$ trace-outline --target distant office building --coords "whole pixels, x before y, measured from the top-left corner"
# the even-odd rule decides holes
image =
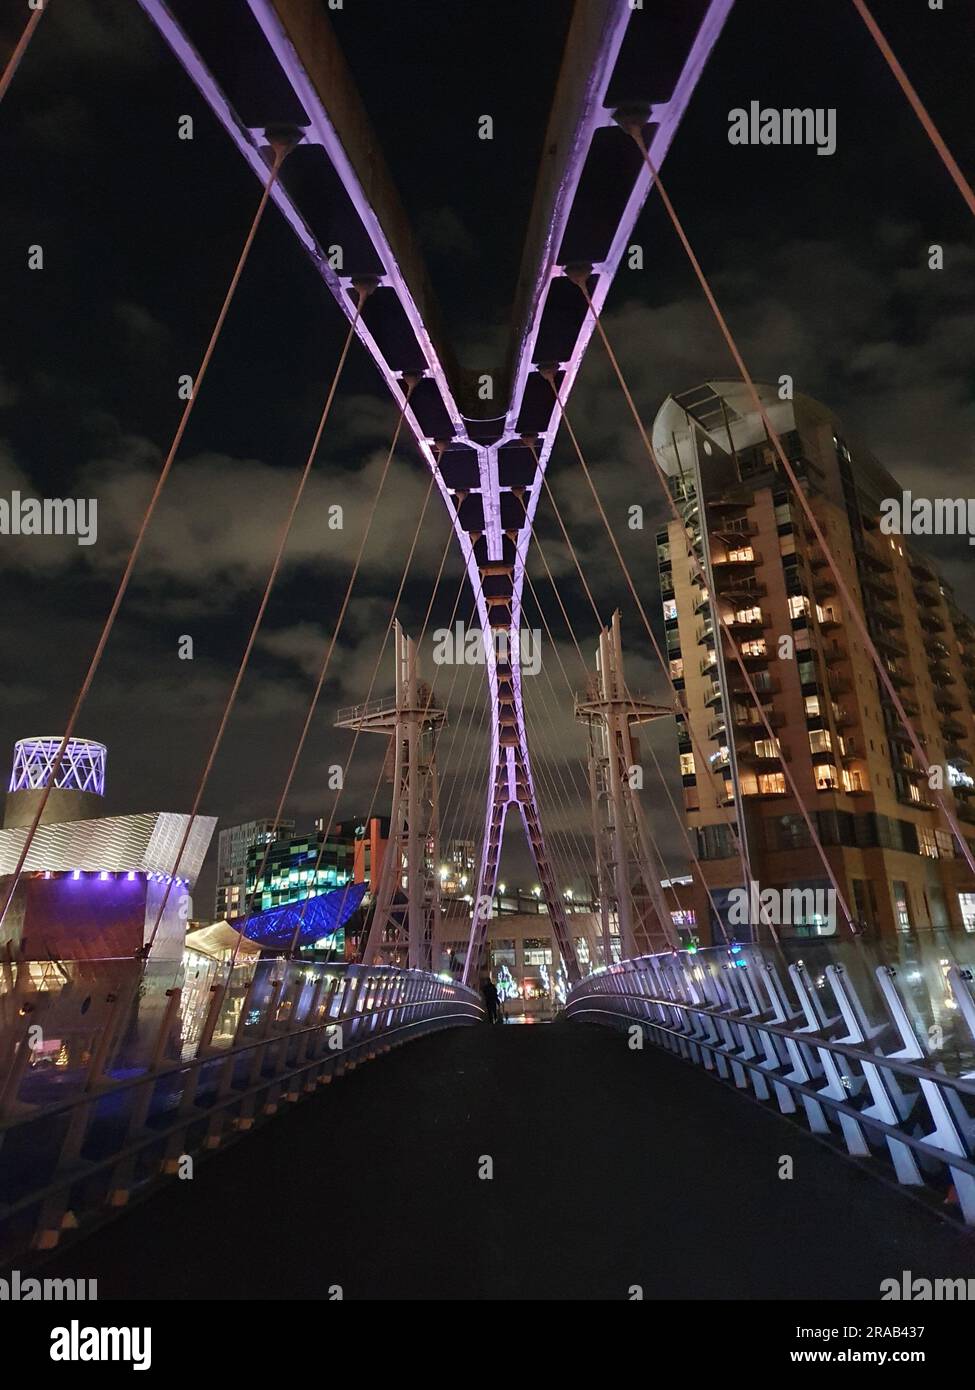
[[[389,817],[373,817],[368,820],[346,820],[334,828],[338,838],[351,839],[353,846],[353,882],[365,884],[369,893],[375,895],[389,836]],[[315,828],[320,831],[325,828],[324,821],[318,820]]]
[[[262,844],[252,846],[247,855],[245,894],[247,914],[256,913],[323,893],[353,881],[354,849],[351,839],[330,834],[326,842],[323,830],[274,839],[269,846]]]
[[[256,846],[263,847],[275,835],[275,822],[270,818],[246,822],[220,831],[218,841],[217,880],[215,903],[215,920],[233,921],[246,913],[244,897],[249,851]],[[277,835],[286,836],[294,830],[295,822],[291,819],[278,822]]]
[[[349,883],[374,884],[382,862],[389,822],[374,816],[369,822],[353,819],[334,826],[325,839],[326,823],[319,819],[313,832],[275,838],[267,848],[266,841],[252,846],[247,853],[244,894],[247,913],[260,912],[321,894]]]
[[[474,840],[456,839],[441,847],[441,863],[439,868],[440,890],[442,895],[448,897],[462,897],[473,893],[478,869]]]
[[[694,575],[685,528],[674,520],[656,538],[670,674],[686,698],[690,725],[708,766],[702,766],[685,723],[678,719],[679,753],[687,820],[722,917],[729,887],[741,887],[742,873],[728,824],[737,825],[746,840],[753,878],[763,887],[826,891],[830,882],[783,770],[788,765],[850,908],[868,933],[890,934],[916,927],[975,931],[975,884],[838,591],[838,586],[742,383],[718,381],[666,400],[655,421],[652,439],[704,568],[704,582]],[[901,498],[901,487],[865,449],[847,437],[837,416],[807,396],[783,402],[774,388],[760,386],[763,403],[931,763],[941,767],[946,793],[967,833],[975,837],[975,629],[934,567],[903,535],[883,533],[883,501]],[[778,928],[784,934],[816,936],[843,930],[814,909]],[[719,624],[733,637],[773,731],[770,738]],[[713,915],[702,892],[695,905],[704,923]]]

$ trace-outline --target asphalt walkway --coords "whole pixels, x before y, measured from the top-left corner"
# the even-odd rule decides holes
[[[975,1277],[975,1242],[702,1072],[654,1048],[632,1053],[621,1033],[563,1022],[552,1025],[463,1028],[432,1035],[367,1064],[284,1113],[116,1221],[57,1255],[44,1271],[99,1279],[99,1298],[327,1298],[335,1285],[346,1299],[626,1299],[637,1285],[646,1299],[879,1298],[881,1280],[910,1269],[916,1277]],[[794,1178],[779,1178],[781,1156],[793,1157]]]

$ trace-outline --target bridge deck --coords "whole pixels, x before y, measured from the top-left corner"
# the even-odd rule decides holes
[[[711,1078],[656,1050],[632,1054],[620,1033],[577,1025],[458,1029],[419,1041],[356,1071],[282,1116],[83,1242],[61,1251],[44,1271],[98,1278],[100,1298],[325,1298],[336,1283],[348,1298],[429,1299],[626,1299],[630,1285],[642,1285],[645,1298],[878,1298],[880,1281],[907,1269],[930,1278],[975,1275],[973,1241]],[[494,1180],[478,1179],[478,1158],[493,1156]],[[794,1180],[777,1176],[782,1154],[795,1158]]]

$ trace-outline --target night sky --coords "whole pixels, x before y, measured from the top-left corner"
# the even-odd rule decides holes
[[[180,414],[176,379],[195,370],[259,196],[259,185],[134,0],[53,0],[0,111],[4,196],[0,362],[0,494],[99,498],[99,544],[83,549],[67,538],[0,539],[4,602],[0,762],[18,735],[59,733],[86,666],[145,503]],[[738,0],[671,150],[663,176],[757,379],[792,373],[798,388],[828,403],[907,488],[930,496],[968,495],[975,428],[971,319],[975,274],[971,217],[848,0]],[[189,807],[344,337],[345,321],[273,207],[262,228],[78,732],[108,743],[108,812]],[[494,0],[489,4],[348,0],[331,17],[429,266],[453,343],[465,368],[487,372],[500,367],[544,130],[571,8],[564,0]],[[203,806],[225,824],[272,812],[341,598],[396,416],[372,365],[355,343],[254,658]],[[632,239],[645,247],[644,271],[620,270],[605,319],[647,424],[666,396],[731,371],[725,349],[658,200],[652,195]],[[364,699],[427,483],[417,452],[404,442],[377,518],[335,662],[287,810],[304,824],[332,807],[324,770],[345,760],[351,736],[330,728],[336,707]],[[653,532],[664,511],[631,421],[595,342],[569,407],[649,612],[659,614]],[[970,117],[975,4],[952,0],[933,13],[925,0],[874,0],[873,10],[964,171],[975,170],[975,138]],[[565,440],[557,445],[549,476],[605,611],[624,608],[631,686],[662,696],[663,684]],[[728,111],[749,104],[837,108],[838,151],[729,146]],[[543,677],[527,695],[531,717],[546,729],[548,765],[583,752],[559,665],[544,656],[562,710]],[[449,530],[435,496],[402,607],[405,625],[418,631]],[[543,502],[539,529],[587,656],[595,627]],[[363,738],[337,818],[366,811],[378,773],[380,742]],[[463,790],[467,766],[486,767],[483,741],[473,740],[464,766],[447,764],[443,798],[459,770],[457,831],[479,823],[482,777]],[[964,606],[975,612],[970,550],[963,539],[929,543]],[[537,560],[532,569],[573,684],[582,674]],[[534,876],[512,821],[500,876],[530,885]],[[460,579],[460,560],[451,550],[430,627],[447,622]],[[27,14],[22,0],[0,0],[0,46],[7,55]],[[635,502],[648,508],[648,530],[628,533],[625,512]],[[330,503],[345,506],[345,531],[329,532],[323,519]],[[673,765],[677,746],[662,722],[653,737]],[[479,114],[494,115],[495,140],[476,139]],[[945,270],[927,269],[927,246],[945,246]],[[44,271],[27,270],[27,246],[44,246]],[[195,116],[195,139],[176,139],[180,115]],[[195,660],[178,660],[180,635],[194,637]],[[388,653],[373,694],[392,688]],[[571,825],[584,832],[589,809],[577,805]],[[208,876],[196,902],[209,912]]]

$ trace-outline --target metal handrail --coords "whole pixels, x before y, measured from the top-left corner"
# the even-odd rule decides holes
[[[965,1222],[975,1225],[975,1120],[964,1100],[975,1099],[975,1071],[956,1076],[928,1064],[891,966],[878,965],[874,975],[889,1018],[880,1024],[872,1022],[842,964],[829,964],[824,971],[838,1012],[829,1017],[799,962],[787,968],[794,998],[790,999],[775,961],[754,948],[724,951],[723,970],[716,974],[699,953],[681,952],[626,961],[594,973],[569,990],[566,1015],[640,1030],[645,1037],[741,1088],[751,1087],[760,1102],[776,1101],[782,1114],[796,1114],[799,1101],[811,1131],[828,1138],[837,1124],[850,1157],[876,1158],[886,1150],[899,1183],[919,1188],[932,1180],[919,1163],[949,1176]],[[971,970],[955,965],[947,974],[958,1012],[975,1042],[975,1003]],[[901,1043],[899,1050],[885,1053],[875,1041],[892,1030]]]
[[[109,1054],[119,1050],[119,1030],[107,1022],[94,1045],[82,1091],[54,1104],[29,1107],[7,1086],[7,1118],[0,1121],[0,1192],[19,1180],[20,1191],[0,1210],[0,1263],[29,1246],[46,1250],[57,1244],[62,1231],[96,1219],[107,1207],[125,1206],[131,1192],[162,1180],[186,1154],[203,1153],[250,1129],[258,1118],[275,1114],[282,1099],[295,1101],[382,1052],[429,1031],[482,1021],[485,1009],[478,994],[459,983],[429,972],[383,967],[319,965],[271,960],[260,962],[241,983],[240,1012],[228,1047],[210,1041],[229,992],[224,982],[211,986],[211,1007],[194,1056],[179,1061],[165,1058],[179,1012],[181,989],[166,990],[166,1005],[139,1074],[115,1078],[109,1074]],[[6,1079],[24,1077],[23,1054],[16,1052]],[[94,1140],[101,1148],[96,1159],[85,1157]],[[98,1111],[109,1098],[111,1117]],[[19,1048],[29,1044],[25,1031]]]

